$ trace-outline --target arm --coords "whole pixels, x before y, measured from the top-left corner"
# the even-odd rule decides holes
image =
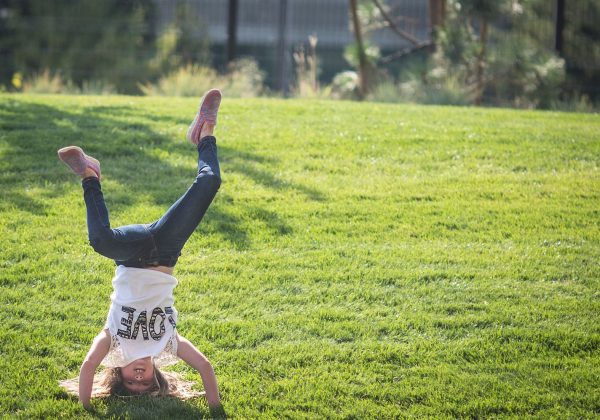
[[[79,382],[79,399],[86,409],[90,407],[90,401],[94,377],[96,369],[110,349],[111,337],[107,330],[102,330],[95,338],[84,360],[80,369]]]
[[[212,366],[208,359],[190,342],[179,334],[177,337],[178,342],[177,355],[180,358],[193,368],[200,373],[205,390],[208,404],[211,411],[216,410],[221,410],[221,406],[216,377]]]

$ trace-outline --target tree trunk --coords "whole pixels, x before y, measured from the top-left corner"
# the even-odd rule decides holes
[[[430,45],[429,49],[431,53],[435,53],[437,49],[437,33],[439,28],[443,27],[445,22],[446,8],[446,0],[429,0],[429,27]]]
[[[446,0],[429,0],[429,8],[430,32],[433,33],[436,28],[444,25],[446,8]]]
[[[365,98],[368,90],[368,78],[367,74],[368,70],[368,66],[364,44],[362,37],[362,31],[358,15],[357,4],[357,0],[349,0],[349,4],[351,13],[352,14],[353,30],[358,50],[359,66],[359,96],[361,100]]]

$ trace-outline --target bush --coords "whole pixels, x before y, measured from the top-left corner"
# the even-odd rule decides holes
[[[444,104],[457,105],[480,104],[534,108],[550,108],[559,101],[565,88],[565,70],[564,60],[549,51],[528,35],[514,28],[508,30],[500,25],[491,26],[484,37],[472,19],[467,19],[460,13],[459,2],[451,1],[446,25],[436,32],[436,52],[430,56],[427,62],[414,67],[399,77],[400,81],[396,86],[387,81],[373,90],[372,96],[374,100],[392,101],[395,93],[399,102],[405,101],[432,104]],[[482,25],[483,20],[480,15],[476,20]],[[511,20],[513,15],[505,15],[506,19]]]
[[[490,55],[489,74],[487,85],[487,92],[491,101],[496,104],[530,108],[548,108],[560,98],[565,80],[565,65],[564,60],[551,53],[533,44],[531,40],[523,36],[511,35],[503,38]]]
[[[31,78],[27,78],[22,84],[22,92],[27,93],[60,94],[106,95],[109,94],[114,94],[116,91],[115,87],[105,82],[96,80],[88,81],[84,81],[81,88],[70,80],[63,78],[59,73],[53,74],[48,70],[43,71],[45,72],[33,75]]]
[[[80,90],[79,93],[83,95],[106,95],[117,94],[115,86],[103,81],[95,80],[90,81],[84,81]]]
[[[241,59],[231,64],[227,74],[223,75],[218,74],[214,69],[205,66],[189,65],[178,69],[160,78],[156,83],[140,84],[139,88],[145,95],[197,97],[211,88],[219,88],[229,97],[252,97],[259,96],[263,90],[264,75],[254,60],[248,59]]]
[[[587,95],[581,95],[576,92],[570,96],[559,101],[554,101],[550,104],[549,108],[553,110],[568,112],[582,112],[589,113],[598,112],[598,108],[594,106],[594,104]]]
[[[33,75],[32,77],[25,80],[22,85],[22,91],[26,93],[37,93],[54,94],[65,93],[69,94],[78,93],[78,89],[70,80],[66,80],[59,74],[53,74],[48,70],[46,70],[41,73]]]
[[[417,77],[413,77],[406,81],[399,83],[398,90],[400,101],[430,104],[461,105],[466,105],[471,103],[472,89],[464,84],[456,74],[441,72],[438,67],[429,72],[425,81]]]
[[[254,97],[258,96],[264,92],[264,82],[265,74],[260,69],[255,60],[246,58],[234,61],[229,67],[229,71],[226,77],[227,81],[226,85],[223,89],[229,97]]]
[[[359,81],[360,83],[359,74],[355,71],[345,71],[337,74],[333,79],[331,87],[331,97],[335,99],[358,99]]]

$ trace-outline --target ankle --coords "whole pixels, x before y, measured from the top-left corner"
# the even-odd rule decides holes
[[[205,122],[202,126],[201,132],[200,135],[200,140],[205,137],[208,136],[212,136],[214,132],[215,124],[211,124],[207,122]]]
[[[93,177],[98,178],[98,176],[95,171],[93,171],[90,167],[86,168],[82,176],[82,179]]]

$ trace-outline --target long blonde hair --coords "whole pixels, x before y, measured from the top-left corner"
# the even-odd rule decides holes
[[[172,372],[163,372],[154,366],[155,378],[155,384],[151,389],[143,394],[147,395],[165,397],[175,397],[181,399],[188,399],[205,395],[205,393],[196,391],[192,389],[193,382],[184,380],[178,373]],[[95,375],[92,390],[92,397],[127,396],[139,395],[131,392],[124,386],[120,368],[106,368],[102,371]],[[76,396],[79,395],[79,378],[73,378],[67,380],[59,381],[59,385],[69,393]]]

